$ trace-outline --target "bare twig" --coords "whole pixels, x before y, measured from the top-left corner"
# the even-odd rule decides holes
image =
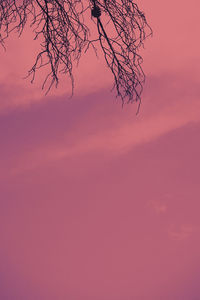
[[[85,53],[91,45],[97,54],[97,49],[95,44],[99,43],[104,55],[105,60],[114,77],[114,87],[118,96],[122,98],[122,103],[127,103],[135,101],[141,101],[141,95],[145,78],[144,72],[141,67],[142,61],[142,57],[138,54],[138,50],[147,36],[151,35],[152,31],[146,20],[144,13],[140,11],[137,5],[130,0],[22,0],[0,0],[0,44],[5,47],[4,43],[10,34],[14,31],[21,35],[29,19],[29,21],[35,35],[34,40],[41,39],[41,50],[37,55],[35,62],[29,71],[27,76],[31,76],[31,81],[34,81],[37,70],[45,66],[48,67],[48,72],[44,80],[43,85],[47,94],[53,85],[57,86],[59,82],[59,73],[68,74],[71,79],[72,87],[72,94],[74,89],[73,68],[73,64],[78,63],[84,50]],[[96,19],[97,33],[97,38],[90,39],[90,29],[85,18],[89,8],[91,12],[92,19]]]

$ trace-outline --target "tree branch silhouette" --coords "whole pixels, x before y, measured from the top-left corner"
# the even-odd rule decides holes
[[[141,66],[143,59],[138,53],[139,48],[143,45],[144,40],[150,35],[152,35],[152,31],[146,20],[144,13],[140,11],[137,5],[130,0],[1,0],[0,5],[0,43],[5,49],[5,41],[13,31],[21,35],[29,21],[34,34],[34,40],[41,40],[41,49],[37,56],[33,65],[29,71],[27,77],[31,77],[33,83],[37,70],[46,66],[49,70],[44,80],[42,88],[48,93],[53,85],[58,86],[59,80],[59,73],[68,74],[71,80],[72,88],[72,95],[74,89],[73,64],[78,64],[83,52],[87,52],[91,45],[97,54],[96,44],[99,43],[103,53],[107,66],[113,74],[114,80],[113,90],[115,89],[123,104],[135,101],[141,101],[141,95],[145,79],[145,75]],[[90,28],[87,23],[88,17],[88,10],[91,10],[91,17],[96,25],[96,29],[97,36],[94,40],[90,38],[91,33]]]

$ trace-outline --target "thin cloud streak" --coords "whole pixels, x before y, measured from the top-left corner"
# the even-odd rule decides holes
[[[144,106],[146,105],[145,109],[140,113],[138,117],[134,116],[133,106],[127,107],[125,113],[122,118],[118,120],[119,113],[116,112],[110,116],[110,112],[105,115],[103,110],[100,115],[94,105],[91,111],[81,117],[80,123],[83,122],[82,126],[69,134],[64,132],[62,134],[62,140],[56,143],[48,141],[37,146],[30,151],[23,152],[17,163],[13,170],[14,173],[22,172],[28,169],[36,168],[42,164],[48,164],[48,162],[65,159],[79,155],[85,155],[91,152],[101,152],[113,157],[125,154],[135,147],[142,144],[147,143],[169,132],[182,127],[192,122],[200,122],[200,116],[199,112],[200,108],[200,103],[197,96],[199,89],[193,82],[189,82],[188,93],[183,91],[183,80],[179,81],[179,77],[173,79],[176,83],[175,91],[168,90],[168,94],[163,92],[164,86],[169,87],[171,83],[166,81],[168,77],[164,76],[163,81],[159,78],[159,87],[154,91],[150,91],[148,95],[148,104],[145,100]],[[154,103],[154,98],[156,92],[156,99],[164,98],[161,102],[167,104],[156,108],[156,102]],[[93,121],[96,127],[92,132],[89,129]],[[155,110],[151,110],[151,104],[152,102]],[[101,94],[96,94],[97,99],[101,97]],[[100,125],[105,122],[104,128]],[[174,97],[170,97],[174,91]],[[93,114],[93,120],[89,117]],[[156,87],[153,80],[152,85]],[[110,100],[105,98],[104,102]],[[121,111],[121,115],[125,112]]]

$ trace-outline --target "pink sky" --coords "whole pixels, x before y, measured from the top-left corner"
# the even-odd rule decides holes
[[[22,79],[31,65],[37,45],[31,41],[31,35],[28,31],[18,40],[13,34],[8,42],[6,54],[1,48],[0,95],[0,233],[0,299],[5,300],[133,300],[200,300],[199,278],[200,274],[200,186],[199,182],[200,174],[200,90],[199,67],[200,58],[199,25],[199,1],[153,1],[144,0],[137,3],[145,12],[154,32],[153,38],[147,41],[144,53],[144,70],[147,76],[140,113],[136,116],[137,105],[126,105],[122,110],[120,100],[116,103],[114,94],[110,93],[112,78],[101,59],[99,61],[90,53],[81,61],[79,70],[75,70],[76,85],[74,98],[68,100],[71,83],[63,78],[59,88],[45,97],[40,88],[41,74],[34,84]]]

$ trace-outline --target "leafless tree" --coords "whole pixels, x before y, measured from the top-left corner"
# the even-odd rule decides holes
[[[17,31],[20,36],[28,23],[34,31],[34,39],[41,40],[41,49],[37,56],[33,65],[28,74],[33,82],[35,77],[36,71],[42,67],[47,66],[49,70],[44,80],[43,87],[48,92],[54,84],[57,86],[59,81],[59,74],[64,73],[70,76],[72,84],[72,94],[74,87],[74,82],[72,69],[74,63],[78,63],[82,54],[88,50],[91,45],[97,54],[97,43],[101,47],[107,65],[114,77],[114,87],[118,96],[122,98],[122,103],[127,103],[140,100],[145,76],[141,66],[142,62],[142,58],[138,53],[139,48],[143,43],[147,36],[151,35],[152,31],[146,20],[144,13],[138,8],[137,4],[129,0],[0,0],[0,43],[5,49],[5,41],[12,31]],[[91,24],[96,26],[96,34],[95,38],[91,38]]]

